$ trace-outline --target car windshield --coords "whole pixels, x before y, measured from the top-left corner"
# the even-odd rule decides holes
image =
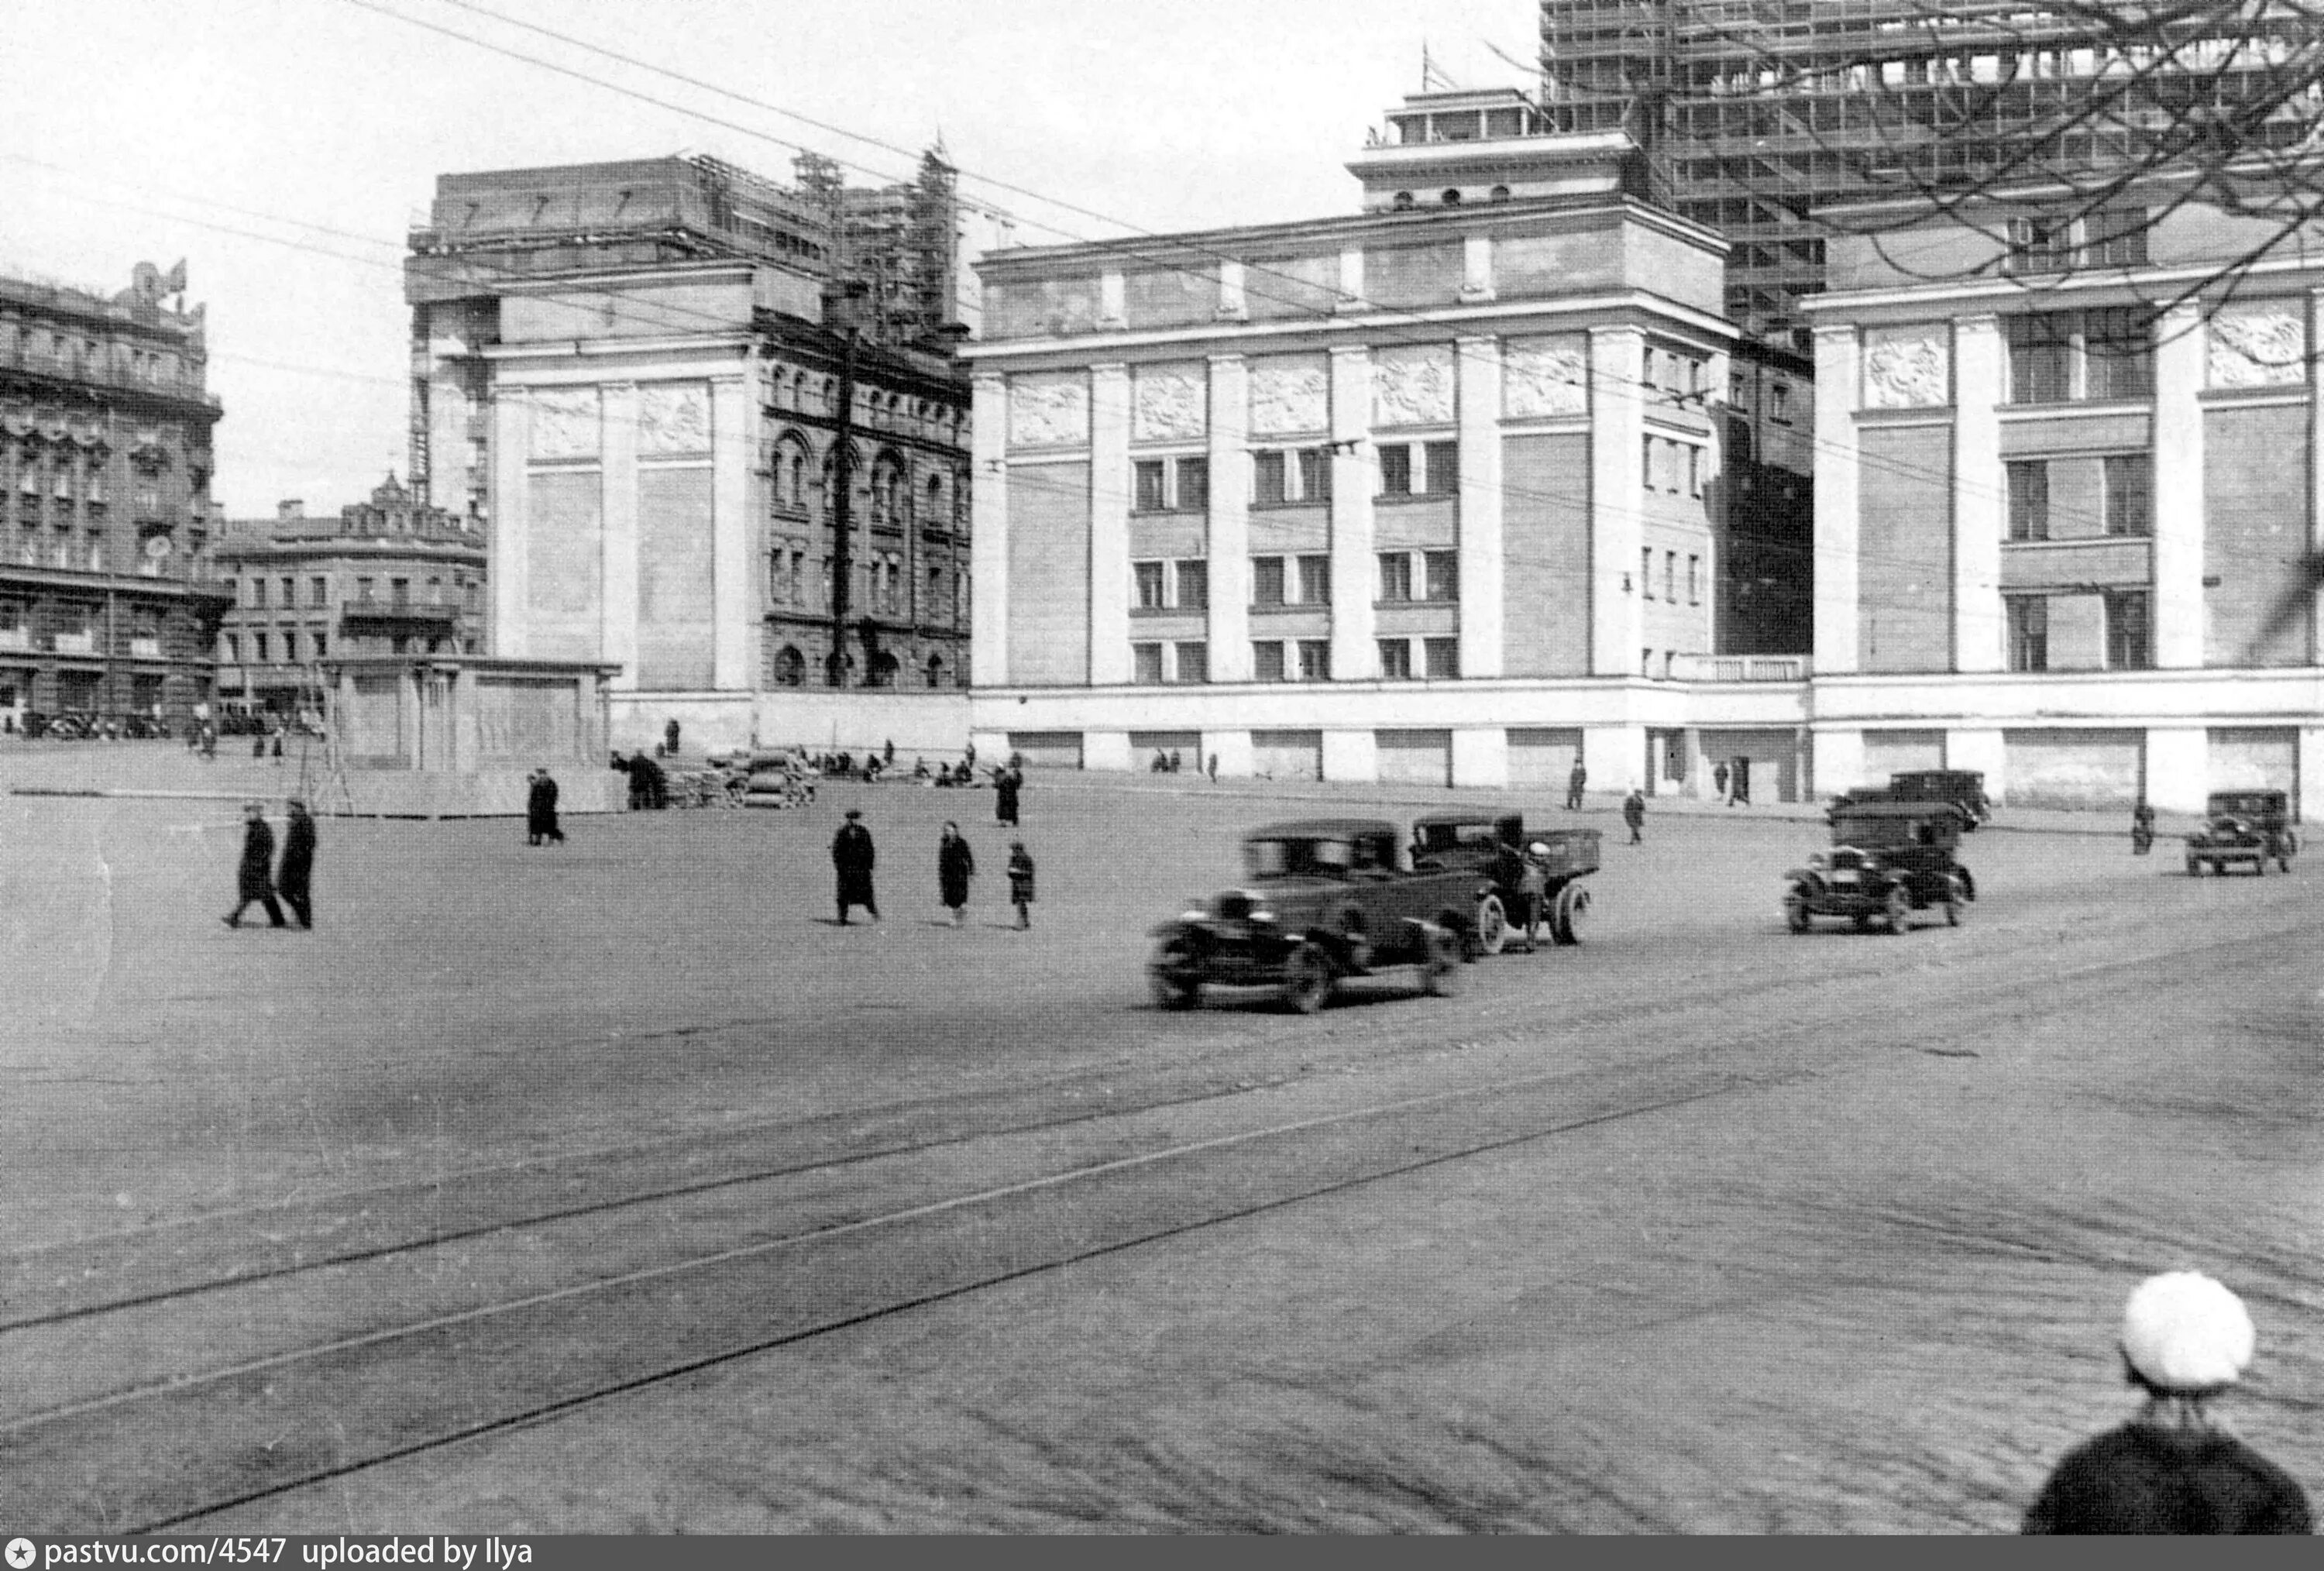
[[[1245,843],[1245,859],[1250,876],[1255,880],[1299,877],[1345,877],[1354,860],[1354,846],[1346,840],[1304,838],[1256,838]]]
[[[2211,816],[2221,818],[2251,818],[2265,816],[2274,809],[2275,804],[2272,799],[2263,795],[2216,795],[2211,799]]]
[[[1923,825],[1911,818],[1886,815],[1842,816],[1833,819],[1833,841],[1836,846],[1848,846],[1862,848],[1899,846],[1923,842],[1915,832]]]

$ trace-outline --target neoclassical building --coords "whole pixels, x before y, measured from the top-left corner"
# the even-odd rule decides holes
[[[2263,237],[2259,220],[2230,217],[2163,180],[2097,214],[2045,226],[1905,223],[1877,244],[1833,242],[1830,292],[1803,302],[1817,328],[1816,633],[1812,725],[1819,787],[1833,790],[1905,767],[1974,767],[2009,801],[2196,809],[2209,790],[2265,785],[2299,792],[2306,818],[2324,817],[2324,667],[2316,597],[2324,579],[2324,406],[2314,388],[2324,278],[2312,246],[2278,246],[2247,268],[2219,277],[2220,259]]]
[[[1223,774],[1492,784],[1562,781],[1578,756],[1599,782],[1695,781],[1717,755],[1759,753],[1766,772],[1796,783],[1802,766],[1797,705],[1743,691],[1707,711],[1693,695],[1715,677],[1722,459],[1734,330],[1720,314],[1725,242],[1646,199],[1636,151],[1623,135],[1546,136],[1520,95],[1472,93],[1416,97],[1350,166],[1363,183],[1363,211],[1319,220],[992,254],[983,261],[984,331],[964,352],[974,371],[975,716],[981,750],[1091,768],[1129,768],[1157,751],[1218,762]]]

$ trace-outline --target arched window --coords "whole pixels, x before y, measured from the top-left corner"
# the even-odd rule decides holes
[[[1441,200],[1443,206],[1457,206],[1462,202],[1462,192],[1456,188],[1446,189],[1442,194]]]
[[[784,461],[788,475],[789,505],[803,510],[807,505],[805,470],[806,467],[806,455],[796,447],[787,452]]]
[[[891,652],[883,651],[873,658],[871,671],[870,685],[878,688],[892,688],[897,685],[900,666],[898,657]]]
[[[825,659],[825,664],[826,685],[835,688],[844,687],[846,672],[853,666],[852,659],[838,652],[835,652]]]
[[[931,654],[927,664],[927,685],[932,688],[942,687],[945,671],[945,663],[940,654]]]
[[[946,517],[943,504],[943,480],[940,475],[931,475],[927,480],[924,516],[933,523],[943,522]]]
[[[793,688],[804,686],[805,659],[797,646],[786,645],[778,653],[775,660],[775,679],[778,685]]]
[[[1489,199],[1497,203],[1508,201],[1511,198],[1510,188],[1505,185],[1495,185],[1489,192]]]
[[[1397,191],[1394,196],[1392,205],[1395,209],[1401,210],[1412,208],[1415,204],[1414,193],[1408,191]]]

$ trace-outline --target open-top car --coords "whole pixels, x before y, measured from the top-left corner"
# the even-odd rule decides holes
[[[1815,917],[1846,917],[1864,930],[1878,917],[1893,934],[1905,931],[1916,911],[1941,909],[1949,925],[1959,925],[1976,892],[1973,879],[1954,855],[1968,817],[1959,806],[1946,801],[1905,802],[1842,799],[1831,809],[1832,847],[1785,874],[1784,911],[1793,932],[1808,932]]]
[[[1429,993],[1451,992],[1462,956],[1458,922],[1469,921],[1489,883],[1470,866],[1415,868],[1406,854],[1406,836],[1391,821],[1351,818],[1305,819],[1268,826],[1245,836],[1243,883],[1156,929],[1157,947],[1148,967],[1156,1000],[1166,1008],[1190,1007],[1206,985],[1271,988],[1302,1013],[1320,1010],[1343,979],[1406,967]]]
[[[2221,874],[2232,864],[2248,861],[2255,875],[2264,875],[2266,862],[2275,860],[2280,871],[2288,873],[2298,846],[2296,831],[2292,827],[2287,793],[2277,790],[2244,790],[2211,792],[2207,800],[2205,827],[2187,837],[2186,871],[2190,876],[2200,876],[2206,868]]]
[[[1526,830],[1521,814],[1488,811],[1445,811],[1417,816],[1412,822],[1410,854],[1416,872],[1467,869],[1478,874],[1480,891],[1471,913],[1446,912],[1458,919],[1466,956],[1499,955],[1514,933],[1530,944],[1534,934],[1509,926],[1511,918],[1523,910],[1527,852],[1537,846],[1542,890],[1533,914],[1536,925],[1545,925],[1556,945],[1581,943],[1591,901],[1591,890],[1580,880],[1600,866],[1600,833],[1594,829]]]

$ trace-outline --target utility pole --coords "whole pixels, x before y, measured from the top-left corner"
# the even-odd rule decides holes
[[[843,347],[835,446],[833,451],[833,491],[831,511],[834,542],[832,603],[833,650],[826,678],[830,686],[845,687],[851,579],[851,525],[853,468],[852,430],[858,330],[852,319],[845,329]]]

